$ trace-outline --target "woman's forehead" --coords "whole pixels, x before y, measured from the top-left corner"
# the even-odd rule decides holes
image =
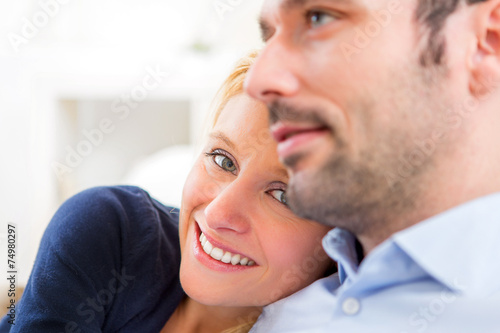
[[[245,94],[240,94],[230,99],[221,112],[212,131],[231,132],[243,135],[254,135],[258,134],[262,136],[269,133],[269,127],[268,114],[266,106],[260,102],[253,100]]]

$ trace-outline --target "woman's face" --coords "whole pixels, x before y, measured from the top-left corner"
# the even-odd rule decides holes
[[[184,187],[180,220],[180,236],[182,257],[180,275],[183,287],[190,297],[204,304],[226,306],[262,306],[289,295],[321,277],[331,263],[321,247],[321,240],[328,230],[326,226],[296,217],[285,204],[285,191],[288,178],[286,170],[278,160],[275,143],[268,131],[268,115],[264,105],[242,94],[233,97],[222,111],[215,126],[209,135],[204,151],[195,163]]]

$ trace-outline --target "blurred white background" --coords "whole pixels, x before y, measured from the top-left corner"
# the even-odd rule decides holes
[[[194,156],[192,145],[197,141],[213,95],[237,59],[251,49],[261,46],[257,21],[261,0],[51,0],[0,0],[0,138],[1,148],[0,181],[0,270],[7,272],[6,239],[7,223],[17,224],[17,250],[18,285],[24,285],[29,275],[43,230],[58,206],[68,197],[83,189],[94,186],[130,183],[141,185],[166,204],[178,205],[183,182]],[[3,277],[0,281],[1,291],[8,285]]]

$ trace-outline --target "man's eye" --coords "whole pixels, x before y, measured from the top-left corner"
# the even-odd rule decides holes
[[[338,18],[330,14],[320,11],[311,11],[307,13],[307,21],[309,25],[313,28],[317,28],[334,21]]]
[[[277,190],[272,190],[268,192],[274,197],[274,198],[280,202],[285,205],[287,205],[287,202],[286,193],[284,190],[280,190],[276,189]]]
[[[233,161],[229,158],[223,155],[214,155],[214,160],[217,165],[223,169],[232,173],[236,171],[236,166]]]

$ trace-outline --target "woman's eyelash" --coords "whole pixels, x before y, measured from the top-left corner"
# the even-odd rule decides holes
[[[278,185],[279,186],[275,187],[267,191],[267,193],[280,203],[286,206],[287,207],[289,207],[287,202],[286,193],[286,185],[282,186]],[[275,192],[283,192],[280,194]]]
[[[282,204],[287,207],[288,207],[288,205],[285,191],[280,189],[269,190],[268,192],[271,196],[281,204]],[[280,194],[278,194],[272,192],[277,192],[280,191],[282,192],[281,196]]]
[[[237,170],[237,163],[231,155],[226,151],[222,149],[215,149],[210,152],[206,152],[205,154],[206,156],[210,156],[215,164],[220,168],[225,171],[230,172],[234,174]]]
[[[209,152],[205,152],[205,155],[208,156],[219,156],[221,155],[226,157],[232,159],[232,157],[229,153],[222,149],[216,148],[218,149],[213,149],[213,150]]]

